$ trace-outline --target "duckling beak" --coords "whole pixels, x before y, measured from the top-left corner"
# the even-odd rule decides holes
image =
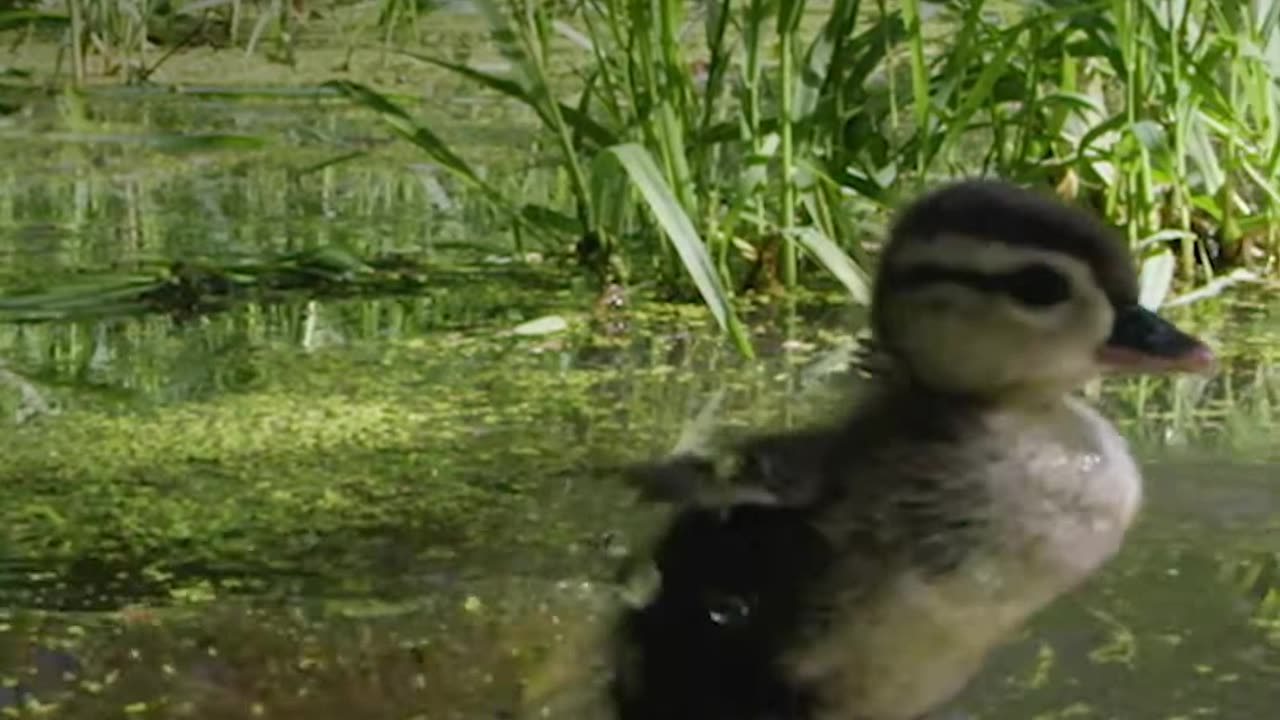
[[[1135,304],[1117,309],[1111,335],[1098,352],[1098,359],[1105,368],[1118,371],[1151,372],[1209,372],[1215,365],[1214,353],[1201,340],[1182,331],[1168,321],[1142,306]]]

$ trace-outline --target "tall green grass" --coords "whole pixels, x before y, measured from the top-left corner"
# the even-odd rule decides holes
[[[555,14],[533,0],[481,0],[495,45],[510,69],[494,73],[409,47],[402,51],[527,105],[542,123],[573,195],[572,208],[529,208],[516,197],[493,198],[521,222],[551,234],[571,230],[593,269],[607,275],[655,274],[674,289],[695,287],[726,328],[733,329],[732,297],[753,287],[790,289],[815,270],[824,270],[865,302],[868,247],[889,208],[924,185],[959,174],[992,174],[1054,189],[1069,199],[1092,205],[1123,229],[1142,260],[1143,299],[1156,306],[1181,283],[1212,282],[1225,268],[1270,266],[1279,249],[1273,224],[1280,153],[1276,83],[1280,73],[1277,3],[1238,4],[1205,0],[1108,0],[1086,3],[903,2],[722,0],[696,6],[671,0],[584,0]],[[466,178],[474,175],[458,152],[438,142],[427,127],[406,127],[411,114],[369,88],[345,81],[337,86],[351,98],[379,112],[436,160]]]
[[[551,150],[564,202],[543,203],[495,186],[464,147],[455,147],[407,106],[354,77],[332,83],[332,88],[386,120],[392,128],[510,218],[520,236],[533,232],[573,246],[584,267],[602,281],[656,278],[671,295],[700,297],[745,352],[751,344],[734,316],[735,298],[748,291],[790,291],[824,276],[836,279],[857,302],[866,301],[868,264],[888,210],[924,186],[960,174],[991,174],[1048,188],[1096,209],[1122,229],[1142,261],[1143,299],[1155,306],[1172,294],[1223,287],[1274,267],[1280,248],[1274,222],[1280,202],[1280,107],[1276,88],[1280,73],[1280,3],[1215,0],[1093,0],[1085,2],[786,0],[580,0],[563,4],[521,0],[477,0],[503,71],[416,43],[432,4],[376,2],[376,46],[400,43],[399,52],[523,105],[544,131],[543,151]],[[71,37],[131,58],[144,70],[159,61],[135,23],[160,7],[147,1],[67,0]],[[261,4],[245,46],[252,47],[267,19],[289,3]],[[227,2],[210,9],[238,14],[241,3]],[[333,8],[343,3],[315,2],[307,8]]]

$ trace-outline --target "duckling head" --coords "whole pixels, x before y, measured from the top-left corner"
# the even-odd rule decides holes
[[[1200,341],[1139,305],[1135,266],[1125,243],[1095,216],[1052,197],[1000,181],[964,180],[930,191],[905,208],[893,224],[877,275],[871,315],[876,341],[912,382],[936,392],[996,401],[1018,396],[1059,396],[1106,371],[1207,371],[1213,365],[1213,353]]]

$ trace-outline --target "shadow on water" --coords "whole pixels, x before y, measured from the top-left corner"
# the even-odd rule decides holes
[[[283,167],[315,162],[250,154],[165,160],[115,148],[55,145],[27,149],[32,174],[0,170],[0,277],[7,289],[24,281],[180,259],[196,249],[207,256],[273,255],[335,245],[362,256],[410,252],[462,278],[398,297],[249,299],[192,319],[157,313],[0,325],[0,607],[0,705],[60,717],[497,718],[528,688],[555,684],[562,670],[552,658],[598,621],[615,597],[614,570],[655,525],[607,468],[668,449],[711,396],[721,392],[720,420],[736,428],[804,422],[839,395],[822,371],[859,328],[857,313],[832,304],[756,309],[753,324],[765,359],[745,364],[719,341],[700,309],[632,300],[608,318],[554,269],[505,272],[506,263],[547,247],[518,248],[493,217],[462,199],[445,209],[412,163],[345,165],[294,178]],[[1082,592],[1052,607],[998,657],[958,705],[976,719],[1262,717],[1280,705],[1280,453],[1274,446],[1279,341],[1267,305],[1239,301],[1177,311],[1225,351],[1221,370],[1211,379],[1112,380],[1090,391],[1129,436],[1148,466],[1148,509],[1122,556]],[[278,121],[303,125],[294,107]]]

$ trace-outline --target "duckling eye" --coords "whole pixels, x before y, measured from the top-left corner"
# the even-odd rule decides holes
[[[1026,266],[1006,276],[1003,285],[1004,291],[1023,304],[1036,307],[1047,307],[1063,302],[1070,297],[1071,287],[1067,278],[1049,266],[1041,263],[1034,263]]]

